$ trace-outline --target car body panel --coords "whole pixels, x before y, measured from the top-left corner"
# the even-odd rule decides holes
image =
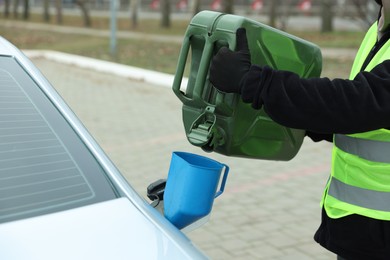
[[[47,212],[37,216],[7,221],[0,224],[0,259],[38,259],[42,260],[49,259],[203,259],[207,258],[182,232],[175,227],[137,193],[127,181],[107,156],[71,110],[43,75],[23,53],[5,39],[0,37],[0,58],[13,58],[30,78],[34,81],[36,86],[44,95],[52,106],[59,112],[58,116],[64,119],[78,137],[80,143],[85,146],[104,173],[104,178],[111,188],[115,194],[114,198],[110,198],[87,205],[80,206],[55,212]],[[7,67],[0,67],[5,72]]]
[[[119,199],[98,203],[87,206],[7,223],[0,225],[0,243],[1,247],[0,254],[1,259],[84,259],[185,259],[191,257],[184,250],[180,250],[177,244],[153,225],[124,197]]]

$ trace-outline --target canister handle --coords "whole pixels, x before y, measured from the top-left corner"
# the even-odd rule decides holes
[[[190,45],[190,36],[186,36],[183,41],[182,47],[181,49],[177,67],[172,87],[173,91],[180,100],[184,103],[189,100],[180,89],[181,87],[183,75],[184,75],[185,65],[188,56]]]

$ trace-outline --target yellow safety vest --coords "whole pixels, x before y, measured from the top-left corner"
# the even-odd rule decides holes
[[[353,214],[357,214],[376,219],[385,220],[390,220],[390,130],[384,129],[375,130],[363,133],[347,135],[335,134],[333,143],[331,175],[327,184],[322,202],[328,216],[332,218],[338,218]],[[371,26],[364,39],[355,58],[350,77],[351,80],[359,73],[366,58],[376,42],[377,36],[377,22]],[[364,71],[369,71],[385,60],[390,58],[390,40],[383,45],[366,67]]]

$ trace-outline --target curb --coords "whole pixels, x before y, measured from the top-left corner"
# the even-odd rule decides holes
[[[34,58],[41,58],[69,65],[74,65],[81,68],[90,69],[100,72],[109,73],[113,75],[122,77],[153,84],[156,85],[171,88],[174,80],[174,75],[144,69],[112,62],[100,60],[92,58],[71,54],[48,50],[23,50],[24,54],[31,59]],[[187,85],[188,79],[183,77],[181,84],[184,89]]]
[[[113,75],[122,77],[153,84],[159,86],[171,88],[173,84],[174,75],[140,68],[97,59],[50,50],[23,50],[24,54],[31,59],[34,58],[41,58],[69,65],[74,65],[81,68],[90,69],[100,72],[109,73]],[[355,57],[357,50],[349,49],[325,49],[322,49],[323,57],[338,59],[342,58],[347,59],[352,59]],[[183,76],[181,84],[181,89],[185,89],[189,79]]]

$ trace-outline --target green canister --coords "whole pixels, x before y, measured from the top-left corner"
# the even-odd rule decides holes
[[[322,57],[319,47],[307,41],[255,21],[240,16],[208,11],[202,11],[193,17],[186,31],[179,58],[173,85],[173,91],[183,104],[182,113],[184,126],[187,138],[190,143],[201,148],[206,151],[213,151],[224,155],[267,160],[290,160],[296,155],[302,144],[305,134],[305,130],[288,128],[273,122],[263,110],[254,110],[250,104],[243,103],[239,95],[222,93],[216,90],[208,80],[210,62],[212,58],[222,46],[226,46],[233,50],[236,46],[236,30],[242,27],[246,29],[252,64],[267,65],[275,69],[292,71],[305,78],[316,77],[320,76],[322,65]],[[187,86],[181,86],[188,58],[190,67]]]

